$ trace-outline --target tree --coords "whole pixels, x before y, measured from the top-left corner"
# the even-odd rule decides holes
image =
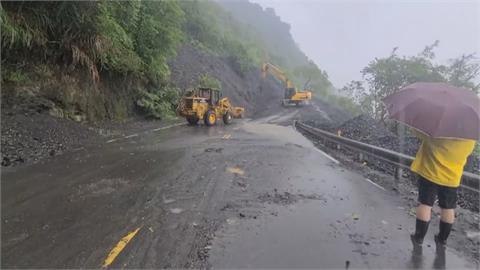
[[[178,3],[173,1],[142,1],[139,18],[135,32],[135,49],[146,65],[145,72],[147,72],[149,79],[156,82],[164,81],[168,78],[169,70],[167,63],[167,57],[175,55],[177,46],[184,36],[181,28],[184,22],[184,14]]]
[[[200,76],[197,81],[198,81],[198,87],[207,88],[221,89],[221,82],[217,79],[215,77],[211,77],[207,74],[203,74],[205,75]]]
[[[357,81],[353,80],[342,88],[340,89],[340,93],[351,98],[353,102],[358,103],[356,104],[361,104],[364,99],[365,99],[366,93],[362,81]]]
[[[480,83],[475,84],[475,78],[477,78],[480,73],[480,64],[475,56],[475,54],[471,54],[463,55],[456,59],[452,60],[450,66],[447,67],[445,76],[448,82],[456,86],[470,88],[478,94],[480,89]],[[477,60],[476,62],[473,61]]]
[[[294,69],[293,73],[295,80],[295,84],[300,87],[308,89],[313,91],[321,96],[325,96],[329,94],[329,90],[332,86],[332,85],[328,78],[328,74],[324,71],[320,70],[316,64],[312,61],[308,60],[307,64],[299,66]]]
[[[363,82],[353,81],[342,88],[342,91],[353,97],[354,101],[361,106],[362,110],[372,116],[373,118],[383,122],[387,113],[382,101],[387,96],[412,83],[419,82],[443,82],[450,83],[454,85],[466,87],[477,92],[479,85],[475,85],[474,81],[480,72],[480,65],[477,63],[473,63],[474,55],[462,55],[460,58],[453,60],[449,66],[439,65],[434,62],[435,55],[434,50],[440,42],[436,41],[431,45],[426,46],[425,49],[416,56],[405,57],[400,57],[396,54],[397,48],[393,49],[389,57],[383,58],[377,58],[370,62],[361,72],[365,82],[366,86],[364,86]]]

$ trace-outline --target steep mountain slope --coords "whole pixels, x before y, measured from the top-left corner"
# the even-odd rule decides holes
[[[283,86],[271,78],[261,80],[259,68],[265,54],[271,56],[270,60],[290,73],[293,79],[304,80],[301,70],[307,70],[317,78],[314,90],[325,89],[330,84],[326,75],[299,50],[289,32],[289,27],[271,10],[264,10],[259,6],[246,1],[235,2],[191,1],[126,1],[122,2],[17,2],[1,3],[0,10],[2,25],[2,105],[1,109],[2,131],[2,166],[27,163],[96,141],[109,134],[122,132],[133,125],[109,124],[111,122],[138,121],[137,115],[155,116],[164,119],[172,118],[178,98],[186,89],[198,86],[200,76],[208,76],[221,82],[223,95],[230,97],[233,104],[247,108],[247,117],[267,116],[282,110],[279,102],[283,94]],[[66,11],[61,17],[49,12],[52,8]],[[149,100],[152,95],[160,99]],[[78,36],[71,34],[73,28]]]
[[[229,97],[234,105],[246,107],[246,117],[254,117],[258,114],[271,108],[272,104],[278,105],[283,93],[283,89],[281,85],[272,80],[262,80],[258,69],[251,69],[241,75],[237,73],[233,67],[229,63],[228,58],[217,56],[188,45],[184,45],[179,51],[177,57],[170,62],[170,66],[172,71],[172,80],[180,89],[184,90],[195,86],[200,76],[207,75],[216,78],[220,81],[223,95]]]
[[[246,0],[236,0],[234,1],[218,1],[219,4],[232,14],[233,18],[246,25],[248,29],[253,29],[261,35],[266,48],[269,55],[278,65],[285,66],[290,68],[307,64],[308,58],[299,48],[295,42],[290,32],[290,25],[282,21],[280,17],[276,15],[274,10],[270,8],[263,9],[259,4],[252,3]]]

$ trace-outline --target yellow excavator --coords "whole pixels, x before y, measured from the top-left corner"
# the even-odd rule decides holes
[[[283,106],[293,105],[297,105],[297,106],[309,104],[312,98],[312,92],[308,90],[304,89],[303,91],[298,91],[296,87],[293,84],[288,78],[284,72],[274,65],[270,63],[263,63],[262,68],[262,78],[266,78],[268,72],[269,73],[276,78],[284,83],[285,85],[284,99],[282,101]]]

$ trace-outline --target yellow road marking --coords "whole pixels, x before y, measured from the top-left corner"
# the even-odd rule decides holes
[[[226,170],[231,173],[237,175],[244,175],[244,171],[241,168],[237,167],[228,167]]]
[[[129,233],[119,241],[115,247],[111,250],[104,262],[101,268],[105,268],[112,264],[115,259],[130,241],[137,233],[140,229],[140,227],[135,230]]]

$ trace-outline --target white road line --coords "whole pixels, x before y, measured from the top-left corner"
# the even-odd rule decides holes
[[[157,131],[167,129],[178,126],[184,125],[187,123],[176,123],[178,124],[174,124],[158,128],[151,130],[153,131]],[[130,138],[139,136],[139,134],[131,134],[133,135],[129,135],[122,137],[125,138]],[[119,140],[121,138],[117,138],[109,140],[105,143],[111,143]]]
[[[340,164],[340,162],[323,151],[315,147],[314,148],[314,149],[326,157],[332,161],[337,164]]]
[[[383,190],[384,191],[386,191],[384,187],[381,186],[367,178],[365,178],[366,181],[379,188]]]
[[[139,135],[137,134],[133,134],[131,135],[126,136],[123,138],[129,138],[136,137]]]
[[[178,126],[185,125],[185,123],[176,123],[178,124],[174,124],[158,128],[152,130],[154,131],[158,131],[167,129]]]

